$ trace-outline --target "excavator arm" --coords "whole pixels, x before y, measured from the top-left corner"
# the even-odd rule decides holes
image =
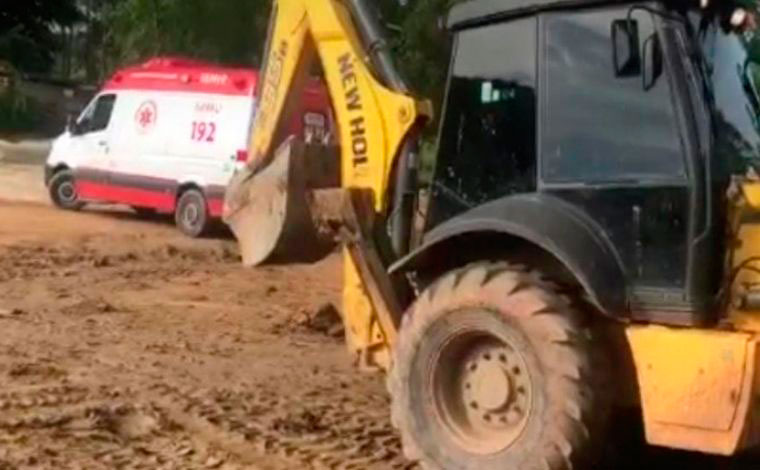
[[[309,185],[313,178],[316,157],[303,153],[304,146],[285,135],[290,110],[298,99],[314,60],[320,59],[336,118],[340,148],[339,166],[341,187],[368,195],[370,202],[361,207],[372,212],[352,217],[357,236],[371,234],[366,221],[373,219],[390,228],[388,235],[395,255],[403,255],[408,249],[415,195],[416,145],[420,129],[433,113],[430,103],[413,98],[394,68],[376,21],[363,0],[275,0],[273,7],[265,53],[265,62],[258,92],[259,100],[252,130],[247,167],[235,176],[227,191],[224,218],[238,239],[245,265],[257,265],[277,254],[302,249],[313,228],[309,210]],[[379,320],[376,313],[382,298],[372,298],[379,288],[367,276],[382,269],[379,252],[365,238],[353,246],[364,246],[370,257],[357,260],[358,251],[346,248],[344,268],[344,311],[349,347],[367,363],[387,364],[387,347],[395,333],[393,322],[384,314]]]

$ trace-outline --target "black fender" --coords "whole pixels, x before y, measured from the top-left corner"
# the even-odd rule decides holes
[[[455,237],[492,232],[506,234],[526,241],[549,253],[568,270],[585,290],[591,302],[605,314],[615,317],[628,317],[626,278],[619,255],[612,243],[590,217],[579,208],[551,195],[540,193],[531,193],[504,197],[471,209],[437,226],[425,235],[420,246],[391,266],[390,273],[395,273],[418,270],[431,261],[431,255],[436,247]]]
[[[57,172],[64,170],[69,170],[68,166],[62,163],[58,163],[58,164],[54,166],[46,162],[44,169],[44,185],[48,188],[50,181]]]

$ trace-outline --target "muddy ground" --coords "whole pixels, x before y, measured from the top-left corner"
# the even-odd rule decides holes
[[[0,469],[226,468],[275,469],[326,468],[407,468],[387,416],[388,403],[381,377],[356,373],[343,345],[339,330],[309,323],[309,317],[326,304],[339,304],[339,256],[331,255],[319,263],[242,271],[231,240],[189,241],[166,224],[136,221],[126,213],[74,214],[38,205],[0,202],[0,435]]]
[[[183,237],[165,221],[142,221],[126,211],[104,210],[70,214],[38,203],[0,202],[0,469],[250,469],[273,470],[334,468],[347,469],[392,469],[415,468],[402,459],[398,438],[389,422],[388,401],[381,376],[357,372],[344,348],[339,327],[314,315],[328,305],[339,305],[340,257],[333,253],[318,262],[242,270],[233,240],[223,238],[195,241]],[[617,450],[604,469],[673,468],[726,469],[725,463],[687,454],[662,453],[633,446],[634,450]]]

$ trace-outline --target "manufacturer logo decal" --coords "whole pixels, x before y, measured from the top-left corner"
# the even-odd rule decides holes
[[[351,116],[350,121],[351,147],[353,155],[352,161],[354,169],[365,166],[368,162],[368,143],[362,99],[358,85],[356,73],[354,67],[354,59],[351,54],[347,53],[338,58],[338,64],[340,69],[342,82],[345,92],[345,100],[347,113]]]

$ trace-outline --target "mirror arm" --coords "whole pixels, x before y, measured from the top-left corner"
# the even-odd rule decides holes
[[[647,82],[647,67],[648,63],[647,59],[648,55],[648,44],[652,39],[651,35],[645,39],[642,46],[642,87],[644,91],[649,91],[652,85]]]

